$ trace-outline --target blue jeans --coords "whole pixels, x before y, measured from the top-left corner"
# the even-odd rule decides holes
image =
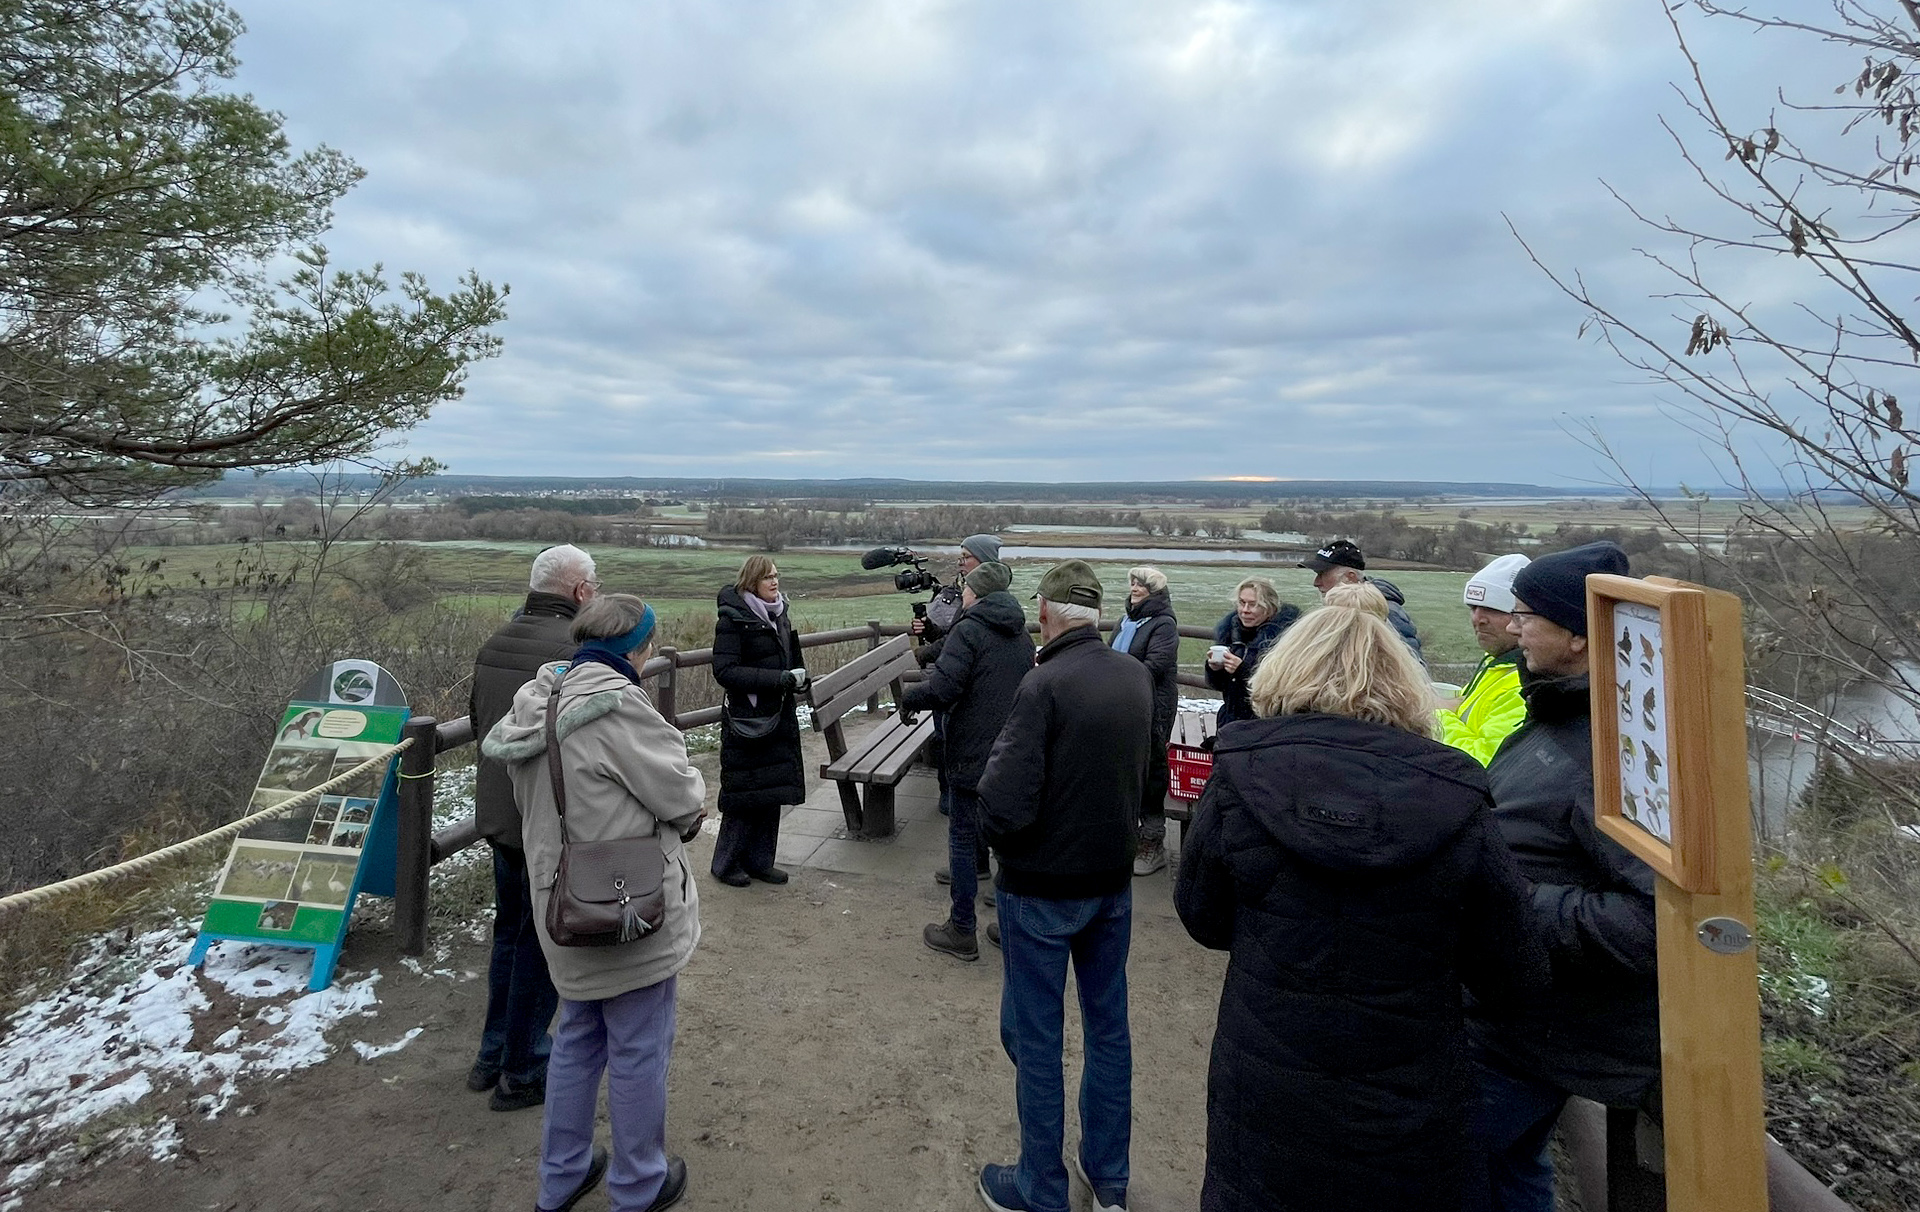
[[[1124,1188],[1128,1181],[1131,1120],[1131,1049],[1127,1010],[1126,965],[1130,947],[1131,889],[1105,897],[1063,901],[997,892],[1004,974],[1001,1014],[1002,1045],[1016,1066],[1016,1098],[1022,1145],[1014,1176],[1023,1201],[1036,1212],[1064,1212],[1068,1207],[1068,1179],[1063,1157],[1065,1119],[1063,1061],[1064,997],[1069,958],[1076,976],[1083,1025],[1084,1063],[1079,1104],[1082,1134],[1079,1158],[1089,1178],[1098,1186]]]
[[[543,1081],[552,1042],[548,1031],[559,1001],[547,969],[533,918],[533,907],[524,850],[489,842],[493,856],[496,902],[488,980],[488,1000],[478,1063],[499,1069],[506,1084],[514,1089]]]
[[[1548,1151],[1548,1142],[1569,1095],[1552,1084],[1516,1073],[1478,1047],[1473,1052],[1480,1091],[1469,1121],[1470,1148],[1464,1184],[1463,1212],[1554,1212],[1554,1166]]]
[[[951,901],[950,917],[955,927],[964,933],[974,933],[977,923],[975,906],[980,874],[975,860],[981,845],[978,815],[978,797],[974,790],[950,787],[946,797],[950,810],[948,827],[949,837],[949,862]]]

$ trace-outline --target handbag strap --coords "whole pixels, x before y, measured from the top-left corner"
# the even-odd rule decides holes
[[[549,698],[545,724],[547,762],[554,798],[555,808],[561,827],[563,847],[568,843],[565,818],[566,812],[566,790],[562,763],[559,751],[559,738],[557,730],[557,718],[561,689],[567,674],[563,672],[556,682]]]

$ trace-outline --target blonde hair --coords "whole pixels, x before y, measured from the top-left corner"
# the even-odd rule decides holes
[[[1282,602],[1277,588],[1269,578],[1258,576],[1250,576],[1239,583],[1234,590],[1234,605],[1237,610],[1240,593],[1250,588],[1254,590],[1257,604],[1269,619],[1279,612]]]
[[[742,564],[734,587],[743,595],[750,595],[755,593],[760,582],[775,573],[776,565],[772,558],[765,554],[755,554],[749,556]]]
[[[1151,594],[1165,591],[1168,587],[1168,579],[1164,572],[1153,566],[1140,566],[1129,569],[1127,574],[1130,581],[1140,584]]]
[[[1320,712],[1379,723],[1431,738],[1434,734],[1436,704],[1425,670],[1387,620],[1387,601],[1377,588],[1365,583],[1339,585],[1328,591],[1322,605],[1291,626],[1261,661],[1248,685],[1252,708],[1262,717],[1291,713]]]

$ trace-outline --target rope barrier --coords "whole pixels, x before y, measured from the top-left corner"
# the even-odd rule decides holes
[[[46,902],[59,896],[140,872],[214,842],[229,840],[254,824],[315,804],[319,798],[365,774],[413,744],[413,738],[407,738],[367,759],[352,769],[273,807],[260,811],[212,831],[115,865],[58,882],[0,898],[0,915]]]

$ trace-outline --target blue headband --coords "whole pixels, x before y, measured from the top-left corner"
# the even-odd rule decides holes
[[[656,620],[655,612],[650,605],[643,605],[641,618],[632,629],[620,635],[583,641],[582,647],[591,647],[621,655],[634,651],[644,645],[654,631]]]

